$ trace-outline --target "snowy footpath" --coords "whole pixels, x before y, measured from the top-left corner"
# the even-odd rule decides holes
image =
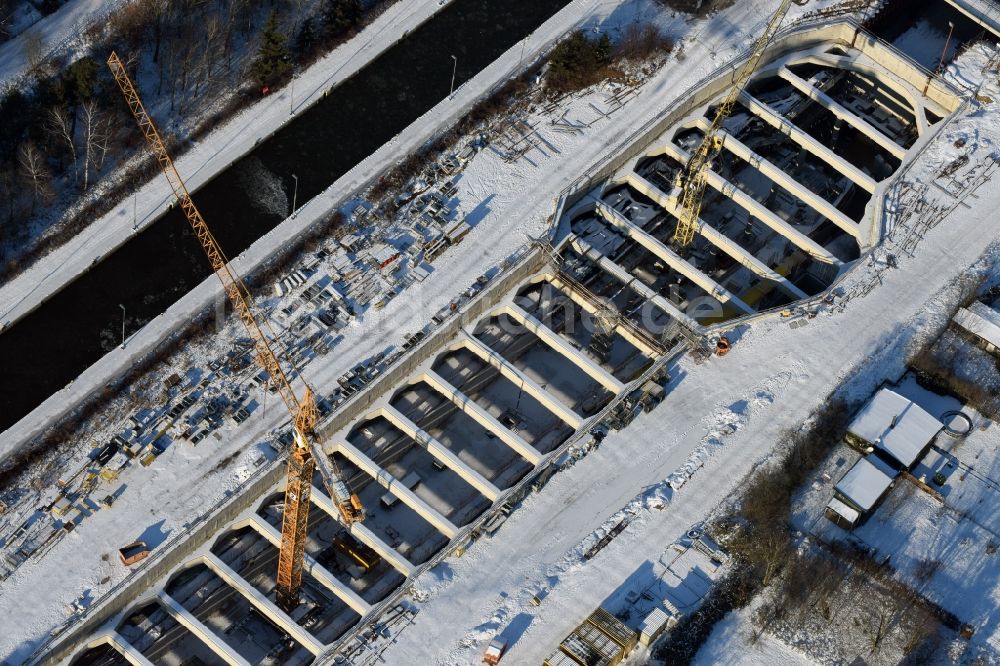
[[[72,43],[80,38],[89,27],[103,20],[127,0],[69,0],[54,13],[40,18],[30,26],[22,30],[15,24],[14,28],[19,31],[14,38],[0,45],[0,91],[16,85],[28,70],[26,55],[32,41],[39,47],[39,53],[44,59],[53,54],[64,52],[71,47]],[[34,17],[36,12],[29,11],[28,15]]]
[[[192,192],[247,153],[258,143],[295,119],[289,112],[293,89],[295,115],[300,114],[321,98],[325,92],[353,75],[403,37],[448,5],[453,0],[407,0],[393,5],[360,33],[340,46],[296,77],[293,84],[251,106],[195,144],[189,152],[177,160],[177,167]],[[132,197],[119,207],[97,220],[70,241],[40,259],[16,278],[0,286],[0,325],[11,325],[89,268],[93,261],[109,254],[129,240],[133,232]],[[166,211],[173,198],[168,183],[159,174],[138,191],[135,204],[139,230],[151,224]],[[23,61],[23,54],[15,53],[12,61]],[[89,3],[80,0],[62,9]],[[13,43],[0,45],[0,53]],[[104,0],[104,5],[114,5],[110,0]],[[60,15],[61,10],[44,21]],[[0,55],[0,62],[7,61]]]

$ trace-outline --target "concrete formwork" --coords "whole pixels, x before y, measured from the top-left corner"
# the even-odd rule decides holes
[[[502,356],[509,339],[493,335],[468,334],[466,326],[496,308],[516,284],[538,272],[548,260],[543,252],[534,252],[465,307],[464,311],[441,326],[427,341],[402,358],[367,389],[345,404],[319,429],[325,434],[338,432],[371,412],[373,405],[393,387],[402,384],[426,358],[445,348],[469,350],[540,402],[568,426],[579,431],[586,423],[584,416],[541,376],[524,353],[516,360]],[[51,658],[59,660],[87,642],[78,638],[100,634],[102,623],[115,621],[134,599],[138,604],[157,585],[169,593],[171,581],[191,567],[202,567],[201,573],[222,570],[232,581],[227,581],[214,574],[232,597],[238,597],[245,606],[268,618],[273,608],[260,599],[251,600],[250,588],[206,555],[197,553],[208,539],[231,526],[259,497],[279,486],[284,470],[276,465],[201,522],[188,538],[171,545],[165,556],[159,556],[110,603],[106,603],[51,648]],[[923,77],[892,49],[848,22],[782,35],[769,47],[766,57],[771,58],[830,42],[856,48],[909,84]],[[566,195],[565,208],[570,208],[591,190],[590,183],[603,181],[643,150],[643,137],[659,136],[697,108],[710,102],[731,84],[730,76],[723,75],[707,82],[667,114],[635,134],[634,140],[579,181],[580,187]],[[824,148],[771,110],[744,95],[742,102],[780,131],[870,193],[877,189],[873,179]],[[388,543],[368,525],[353,525],[350,534],[373,549],[404,576],[411,577],[434,560],[412,558]],[[625,272],[617,271],[611,275],[636,294],[645,297],[681,322],[684,316],[661,297],[640,285]],[[959,106],[955,91],[936,79],[928,79],[926,98],[949,113]],[[280,616],[275,626],[287,627],[296,641],[307,647],[288,658],[291,664],[328,649],[310,639]],[[386,471],[369,459],[363,462],[367,479],[363,493],[370,503],[383,492],[377,480]],[[444,529],[453,541],[468,533],[472,526],[461,529],[436,517],[436,529]],[[583,371],[602,387],[620,392],[626,388],[623,383]],[[314,489],[314,503],[336,520],[336,511],[323,493]],[[578,354],[554,354],[580,368]],[[603,267],[614,269],[614,262],[600,255],[594,257]],[[572,245],[582,253],[593,256],[591,249],[571,239]],[[337,441],[327,447],[328,454],[340,451],[345,442]],[[208,625],[193,609],[190,615]],[[177,601],[185,609],[185,598]],[[379,613],[378,605],[370,613]]]

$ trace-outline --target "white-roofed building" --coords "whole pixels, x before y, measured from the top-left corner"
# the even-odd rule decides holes
[[[991,353],[996,353],[1000,347],[1000,312],[978,301],[974,301],[968,308],[960,308],[952,320],[958,329],[973,338],[975,342]]]
[[[901,469],[911,469],[920,459],[943,426],[939,420],[908,399],[888,389],[881,389],[869,402],[854,419],[848,428],[847,440],[860,448],[871,447],[894,466]]]
[[[897,473],[886,462],[873,455],[859,459],[856,463],[835,486],[834,497],[826,507],[826,516],[838,524],[849,529],[859,524],[871,511],[892,486]]]

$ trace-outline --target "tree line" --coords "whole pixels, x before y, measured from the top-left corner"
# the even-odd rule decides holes
[[[130,116],[104,63],[111,50],[117,50],[171,147],[179,152],[197,137],[260,97],[263,88],[273,89],[288,81],[295,67],[306,66],[359,29],[369,13],[395,0],[385,0],[366,11],[359,0],[133,0],[111,15],[107,21],[89,29],[84,41],[90,45],[84,55],[69,63],[63,55],[43,62],[38,53],[29,53],[32,40],[25,40],[25,58],[32,70],[31,82],[0,95],[0,201],[0,278],[7,278],[21,268],[21,258],[48,251],[112,208],[113,202],[156,173],[153,163],[134,159],[141,147]],[[112,182],[108,176],[131,160]]]

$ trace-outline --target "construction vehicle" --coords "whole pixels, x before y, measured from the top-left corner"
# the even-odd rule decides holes
[[[699,228],[699,219],[707,184],[705,175],[723,148],[724,136],[720,134],[723,124],[730,116],[746,85],[756,70],[768,44],[777,31],[793,0],[783,0],[769,21],[763,33],[755,43],[747,59],[737,71],[727,95],[717,108],[712,123],[686,165],[677,175],[674,185],[681,191],[678,221],[672,241],[682,248],[690,245]]]
[[[298,397],[280,360],[273,350],[271,341],[276,337],[265,319],[257,315],[250,292],[223,252],[194,203],[136,89],[117,53],[112,52],[107,63],[139,127],[170,185],[176,199],[207,256],[237,314],[243,322],[252,340],[256,359],[281,397],[292,417],[294,437],[289,455],[278,569],[276,599],[278,606],[287,612],[298,606],[302,575],[313,474],[318,465],[325,486],[340,513],[345,527],[364,520],[364,512],[360,501],[343,480],[333,460],[322,451],[314,431],[318,418],[313,392],[307,383],[302,399]],[[262,324],[271,336],[265,335]]]

